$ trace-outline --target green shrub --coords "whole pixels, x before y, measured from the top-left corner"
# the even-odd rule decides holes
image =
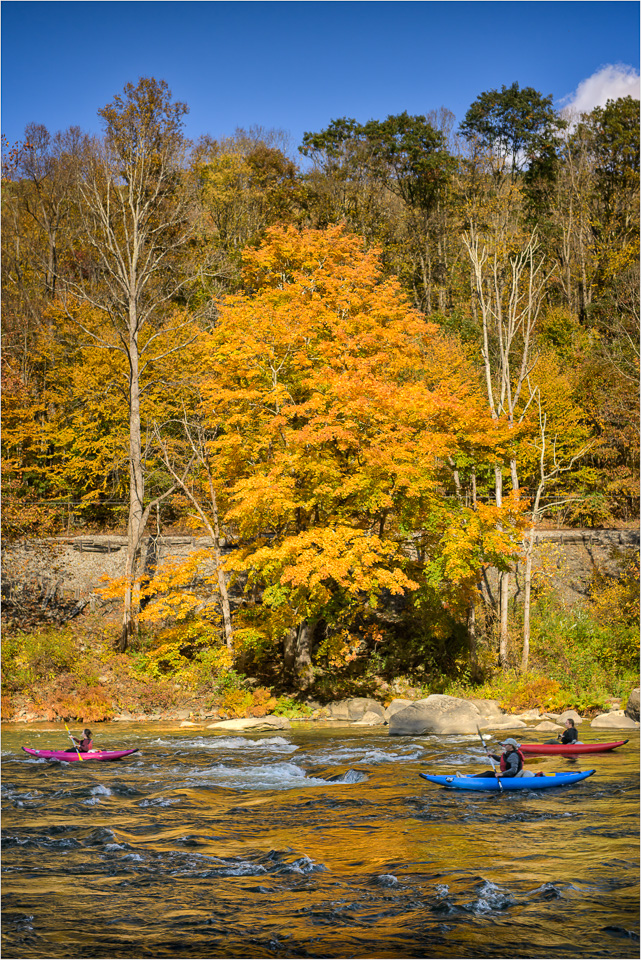
[[[29,634],[20,632],[2,637],[3,687],[6,691],[16,692],[53,679],[62,673],[72,670],[80,655],[77,640],[69,630],[52,628],[47,630]]]
[[[272,711],[274,715],[287,717],[289,719],[293,719],[299,717],[308,717],[312,715],[314,711],[312,707],[293,698],[282,696],[277,699],[276,704]]]

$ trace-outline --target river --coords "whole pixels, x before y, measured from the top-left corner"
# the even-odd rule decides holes
[[[500,794],[454,793],[419,779],[419,772],[477,771],[488,764],[477,737],[388,737],[386,729],[301,723],[282,733],[230,735],[201,728],[164,727],[150,723],[94,725],[94,742],[106,748],[138,747],[140,752],[117,763],[60,763],[28,758],[19,747],[64,749],[68,743],[61,724],[4,725],[2,739],[2,941],[4,958],[622,958],[639,957],[639,733],[617,752],[573,760],[530,758],[527,766],[548,772],[596,768],[596,775],[573,787]],[[585,739],[617,739],[611,731],[598,731]]]

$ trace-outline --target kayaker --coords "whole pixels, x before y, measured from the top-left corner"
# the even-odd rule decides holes
[[[71,736],[72,740],[77,744],[77,747],[66,748],[65,752],[88,752],[92,746],[92,733],[87,727],[83,731],[83,735],[82,739]]]
[[[562,733],[557,736],[556,740],[545,741],[546,744],[555,744],[560,741],[561,744],[571,744],[578,741],[578,732],[575,726],[575,721],[571,718],[567,718],[565,721],[565,725],[566,729]]]
[[[562,744],[568,744],[578,741],[578,732],[575,726],[575,721],[571,718],[567,718],[565,721],[565,730],[558,738]]]
[[[525,776],[524,767],[524,757],[520,749],[520,745],[514,738],[509,738],[501,744],[505,747],[504,752],[499,756],[486,750],[487,755],[499,763],[500,770],[496,771],[493,769],[474,776],[479,778],[488,778],[492,777],[503,778],[521,777]]]

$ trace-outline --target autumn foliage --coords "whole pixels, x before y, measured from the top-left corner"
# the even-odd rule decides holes
[[[544,520],[580,526],[622,523],[638,517],[638,103],[625,97],[569,125],[537,91],[514,84],[479,95],[453,139],[453,116],[446,111],[360,123],[345,117],[302,139],[311,168],[299,170],[277,131],[239,130],[230,138],[187,144],[181,128],[187,105],[174,102],[165,82],[143,77],[100,111],[106,136],[95,143],[75,128],[53,136],[35,123],[6,155],[3,171],[2,523],[6,540],[128,527],[127,570],[104,588],[104,600],[125,599],[121,647],[126,647],[138,630],[188,629],[205,619],[203,641],[188,649],[214,672],[270,663],[274,673],[311,683],[315,670],[336,670],[376,654],[393,637],[406,661],[473,663],[477,638],[492,644],[500,606],[501,665],[507,665],[508,589],[499,601],[483,581],[490,567],[508,581],[532,531]],[[141,543],[154,530],[199,531],[214,545],[179,563],[144,565]],[[187,669],[179,636],[158,644],[155,670]]]

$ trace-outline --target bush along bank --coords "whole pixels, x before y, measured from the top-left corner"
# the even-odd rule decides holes
[[[251,671],[232,656],[213,626],[197,622],[143,635],[125,654],[114,651],[116,628],[92,613],[62,627],[44,627],[28,631],[4,630],[2,637],[3,680],[2,693],[2,720],[7,721],[65,720],[89,724],[109,720],[210,721],[279,716],[291,719],[354,719],[327,711],[329,705],[367,697],[385,709],[397,700],[416,701],[438,693],[460,698],[495,701],[501,713],[518,718],[530,711],[553,718],[570,709],[588,719],[626,707],[631,690],[639,686],[637,629],[632,623],[598,620],[590,610],[566,609],[547,600],[538,605],[532,640],[532,670],[523,675],[515,668],[500,672],[493,666],[490,646],[480,645],[476,652],[477,681],[472,681],[469,657],[440,656],[426,646],[412,661],[406,641],[388,642],[385,655],[378,650],[385,645],[376,634],[361,653],[342,639],[326,652],[324,663],[314,665],[312,680],[303,692],[285,682],[279,661],[251,662]]]

